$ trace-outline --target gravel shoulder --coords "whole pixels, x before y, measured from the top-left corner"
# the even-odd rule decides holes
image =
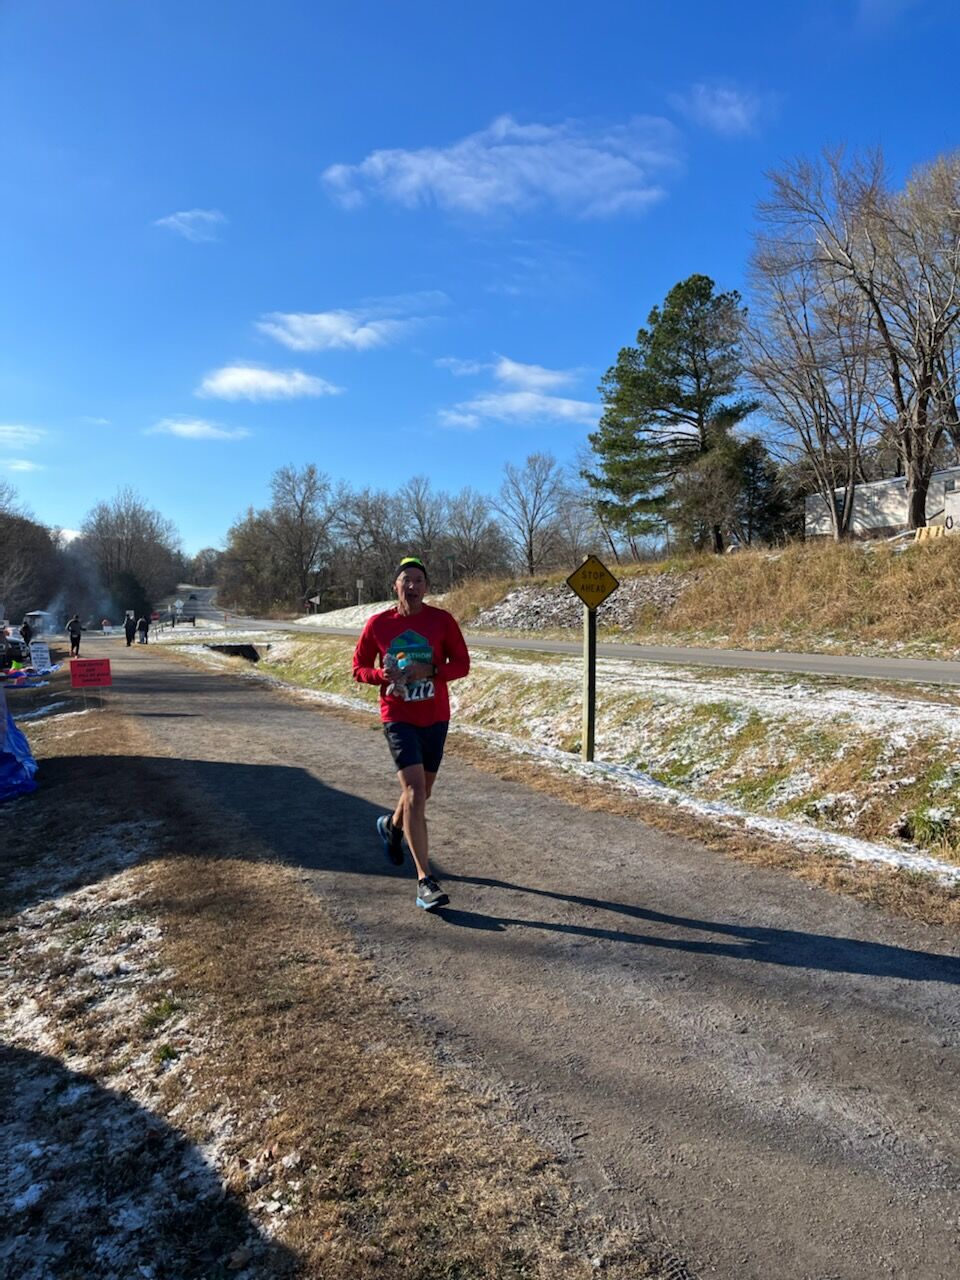
[[[451,894],[451,907],[430,917],[414,909],[412,877],[382,862],[371,821],[394,799],[391,772],[380,732],[241,679],[195,670],[160,655],[114,651],[117,709],[137,719],[141,749],[242,819],[274,857],[305,872],[313,888],[352,929],[386,985],[403,991],[410,1016],[433,1033],[441,1059],[461,1064],[507,1093],[532,1131],[568,1158],[571,1172],[593,1204],[670,1243],[691,1276],[837,1278],[892,1275],[937,1280],[955,1276],[960,1190],[960,1124],[954,1100],[960,1056],[960,962],[955,934],[897,919],[771,871],[725,860],[694,842],[671,837],[622,816],[578,810],[575,787],[567,803],[481,772],[453,756],[446,761],[431,808],[434,858]]]

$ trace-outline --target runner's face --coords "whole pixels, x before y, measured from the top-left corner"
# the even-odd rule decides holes
[[[408,613],[415,613],[421,609],[427,586],[426,578],[422,570],[415,568],[407,568],[396,579],[395,586],[401,612]]]

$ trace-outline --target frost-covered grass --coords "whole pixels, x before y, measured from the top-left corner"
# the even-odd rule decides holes
[[[0,1145],[0,1274],[31,1280],[82,1275],[112,1280],[217,1274],[251,1233],[236,1204],[225,1198],[213,1152],[203,1152],[164,1118],[166,1094],[195,1069],[208,1032],[203,1021],[174,1001],[165,985],[170,976],[161,963],[162,921],[146,907],[143,865],[155,848],[160,822],[136,819],[78,832],[68,846],[29,856],[31,833],[20,831],[19,861],[4,881],[4,903],[14,908],[4,919],[0,971],[5,997],[0,1015],[5,1050],[0,1055],[0,1084],[9,1100]]]
[[[628,769],[689,798],[810,829],[917,850],[960,864],[960,709],[951,693],[915,686],[846,684],[834,679],[663,666],[603,658],[598,663],[596,761]],[[471,677],[451,687],[455,723],[574,757],[580,751],[582,670],[580,660],[557,655],[507,654],[474,648]],[[294,685],[375,707],[376,692],[351,681],[351,642],[333,637],[312,637],[275,643],[257,671]]]

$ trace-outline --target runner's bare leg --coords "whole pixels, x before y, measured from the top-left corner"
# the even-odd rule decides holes
[[[425,772],[422,765],[417,764],[398,771],[401,794],[393,819],[394,825],[402,827],[416,867],[418,880],[430,874],[427,826],[425,812],[426,802],[431,793],[436,774]]]

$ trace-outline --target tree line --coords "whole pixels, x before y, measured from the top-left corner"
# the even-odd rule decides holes
[[[574,565],[599,543],[601,530],[582,483],[547,453],[534,453],[522,465],[506,464],[500,489],[491,498],[467,486],[453,494],[434,488],[427,476],[415,476],[396,489],[355,488],[333,480],[314,465],[280,467],[271,478],[271,503],[260,509],[251,508],[229,529],[224,551],[207,548],[194,559],[194,578],[201,585],[218,585],[221,597],[243,610],[280,611],[311,605],[321,610],[387,597],[398,560],[413,549],[427,562],[435,589],[444,589],[464,579],[481,575],[534,574],[564,565]]]
[[[173,588],[188,567],[175,526],[130,489],[122,488],[112,500],[97,503],[85,517],[78,536],[69,538],[60,529],[43,526],[23,508],[13,487],[0,481],[0,603],[7,620],[20,621],[28,610],[50,611],[59,626],[72,612],[79,612],[83,621],[120,620],[127,609],[149,616],[154,603]]]
[[[813,161],[800,160],[772,174],[750,265],[751,312],[735,291],[718,294],[711,278],[697,274],[676,285],[606,374],[600,386],[604,409],[583,474],[606,523],[634,550],[643,537],[657,534],[721,551],[725,542],[772,541],[803,531],[803,498],[812,493],[824,499],[835,540],[850,537],[856,485],[893,476],[904,476],[910,528],[923,527],[932,473],[958,461],[958,336],[960,325],[960,152],[916,168],[902,188],[892,185],[880,152],[848,159],[841,149]],[[763,431],[745,435],[741,424],[759,412]]]
[[[436,590],[477,575],[533,574],[575,564],[599,545],[602,532],[581,482],[547,453],[534,453],[522,465],[506,464],[500,490],[490,498],[467,486],[453,495],[434,488],[428,478],[417,475],[395,490],[355,489],[324,474],[313,464],[281,466],[271,477],[269,505],[249,510],[228,529],[224,549],[205,548],[192,557],[184,556],[176,526],[129,488],[122,488],[112,500],[99,502],[87,513],[75,538],[40,525],[18,507],[12,487],[0,485],[0,588],[7,617],[18,621],[28,609],[48,609],[60,623],[76,610],[85,621],[120,620],[127,610],[146,615],[181,582],[215,586],[223,606],[256,613],[326,610],[357,601],[387,598],[398,560],[413,549],[425,558]]]

